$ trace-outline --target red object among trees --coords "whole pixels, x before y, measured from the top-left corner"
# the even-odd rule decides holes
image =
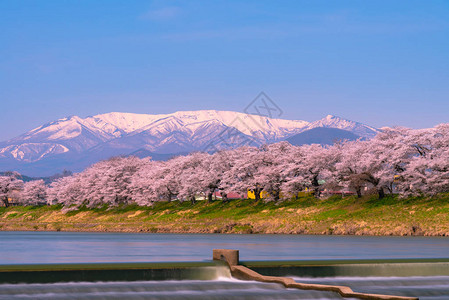
[[[49,186],[45,186],[42,181],[23,183],[17,175],[12,173],[0,176],[0,196],[4,205],[8,205],[7,199],[14,192],[20,203],[33,205],[45,201],[49,203],[61,203],[65,205],[86,205],[91,207],[106,204],[113,205],[135,203],[139,205],[149,205],[158,201],[170,201],[174,200],[195,202],[199,197],[211,202],[215,198],[225,200],[246,197],[248,189],[254,193],[256,201],[261,198],[262,190],[268,201],[294,197],[301,191],[312,191],[317,198],[324,191],[326,195],[333,194],[354,194],[361,196],[368,191],[377,193],[380,199],[387,193],[398,193],[403,196],[412,195],[432,195],[449,191],[449,124],[441,124],[433,128],[417,130],[405,128],[385,128],[372,140],[342,141],[330,146],[313,145],[293,146],[285,141],[260,147],[243,147],[232,150],[221,151],[213,154],[199,153],[176,157],[165,162],[153,161],[149,158],[140,159],[135,157],[116,157],[98,163],[80,173],[61,178]]]

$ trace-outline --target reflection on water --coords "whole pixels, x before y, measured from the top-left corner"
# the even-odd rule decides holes
[[[167,299],[228,299],[233,300],[242,299],[249,300],[253,299],[257,300],[270,299],[342,299],[339,295],[329,292],[309,291],[305,291],[293,289],[286,289],[280,285],[276,284],[249,282],[223,279],[215,281],[167,281],[153,282],[121,282],[107,283],[103,282],[89,283],[31,284],[5,285],[0,285],[0,299],[53,299]]]
[[[419,297],[420,300],[424,300],[449,299],[449,276],[417,276],[413,277],[336,277],[314,278],[294,277],[295,281],[306,283],[315,283],[335,285],[342,285],[351,287],[354,291],[359,292],[383,294],[391,294],[395,295]]]
[[[249,235],[159,234],[108,233],[29,232],[0,232],[0,264],[55,263],[108,262],[145,262],[168,261],[201,261],[210,259],[212,249],[217,248],[240,249],[241,260],[310,260],[383,258],[449,258],[449,239],[434,237],[387,237],[331,236],[275,235]]]

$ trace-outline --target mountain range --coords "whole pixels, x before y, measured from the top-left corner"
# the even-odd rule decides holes
[[[15,138],[0,143],[0,170],[13,170],[33,176],[47,176],[66,169],[77,172],[97,161],[118,155],[135,155],[140,157],[151,156],[155,159],[164,160],[176,155],[197,151],[213,152],[221,149],[237,147],[243,145],[259,145],[287,140],[294,144],[307,143],[314,140],[313,136],[327,136],[325,144],[337,139],[371,138],[377,134],[377,129],[364,124],[329,115],[322,119],[314,122],[278,119],[229,111],[203,110],[199,111],[182,111],[169,114],[139,114],[115,112],[82,118],[75,116],[63,118],[40,126]],[[318,133],[312,130],[317,128],[331,128],[335,130],[320,129]]]

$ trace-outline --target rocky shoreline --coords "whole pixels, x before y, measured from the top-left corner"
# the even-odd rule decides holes
[[[209,228],[198,228],[197,226],[187,227],[185,226],[179,227],[174,224],[152,224],[151,226],[139,224],[117,224],[79,223],[70,223],[62,224],[59,222],[51,222],[11,224],[0,221],[0,231],[52,231],[75,232],[111,232],[134,233],[154,233],[177,234],[291,234],[314,235],[346,235],[369,236],[440,236],[442,237],[449,236],[449,231],[445,228],[433,231],[422,229],[413,225],[406,224],[397,226],[393,225],[386,228],[378,228],[370,229],[352,224],[332,224],[330,228],[322,231],[313,230],[314,227],[318,228],[323,227],[322,224],[310,225],[311,230],[291,226],[287,226],[283,229],[277,229],[269,228],[269,224],[255,224],[247,223],[243,224],[239,223],[229,224],[222,226],[216,225]]]

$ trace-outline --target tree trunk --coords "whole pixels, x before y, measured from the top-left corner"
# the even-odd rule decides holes
[[[213,202],[213,197],[215,193],[215,186],[214,188],[210,188],[209,191],[208,196],[207,194],[208,201],[206,202],[211,203]]]
[[[379,199],[383,199],[385,197],[385,193],[383,188],[381,187],[377,189],[379,197]]]
[[[362,198],[362,194],[361,187],[357,187],[356,190],[357,196],[358,198]]]
[[[256,188],[252,191],[254,191],[255,198],[255,202],[258,202],[261,198],[261,193],[262,189],[258,188]]]
[[[277,201],[280,199],[280,190],[276,190],[275,192],[274,190],[274,194],[273,197],[274,195],[274,200]]]
[[[210,193],[209,191],[208,195],[207,199],[208,197],[207,203],[212,203],[213,201],[213,193]]]
[[[312,183],[313,188],[314,186],[314,196],[317,198],[321,197],[320,196],[320,189],[318,179],[318,175],[315,175],[313,178]]]
[[[5,207],[9,207],[9,203],[8,198],[6,195],[2,200],[5,206]]]
[[[222,192],[220,193],[222,197],[222,201],[223,203],[227,203],[229,200],[227,196],[227,193]]]
[[[194,205],[196,202],[195,196],[193,195],[192,195],[189,197],[192,205]]]
[[[393,195],[394,187],[394,183],[390,183],[388,190],[389,194],[392,195]]]

